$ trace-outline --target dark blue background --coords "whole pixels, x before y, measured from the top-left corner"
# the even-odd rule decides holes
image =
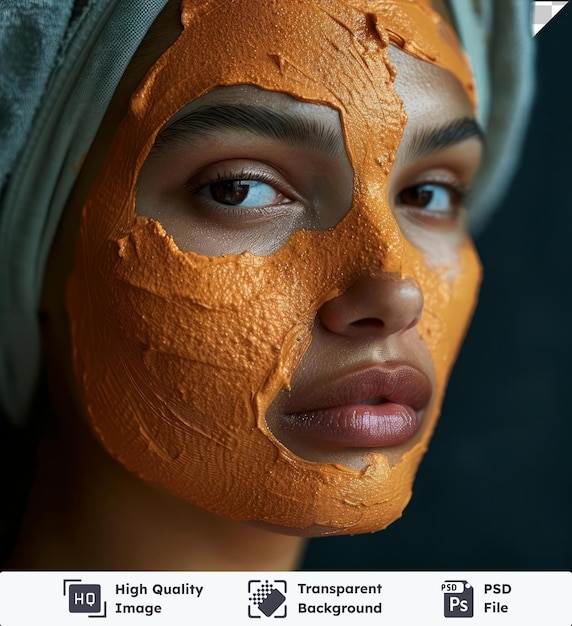
[[[302,569],[572,569],[572,296],[572,121],[572,52],[569,47],[572,30],[572,6],[568,5],[537,35],[538,90],[521,166],[501,207],[477,244],[484,264],[485,278],[477,313],[452,378],[439,426],[415,483],[414,496],[402,519],[386,530],[373,535],[312,540]]]

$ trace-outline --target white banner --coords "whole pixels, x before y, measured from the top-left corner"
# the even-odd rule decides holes
[[[0,572],[0,626],[67,625],[95,626],[99,623],[118,625],[144,624],[178,626],[187,626],[195,624],[260,625],[283,619],[283,625],[375,625],[400,626],[412,624],[445,625],[531,625],[570,626],[572,622],[572,572],[262,572],[15,572]]]

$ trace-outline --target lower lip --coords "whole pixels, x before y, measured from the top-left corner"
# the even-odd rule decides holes
[[[352,448],[364,447],[368,448],[393,446],[406,442],[416,434],[421,424],[421,416],[409,406],[392,403],[385,403],[377,405],[358,404],[287,415],[283,417],[287,430],[299,436],[310,437],[331,444]]]

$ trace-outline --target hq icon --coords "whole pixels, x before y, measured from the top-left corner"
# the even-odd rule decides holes
[[[101,594],[101,586],[98,584],[88,584],[82,583],[81,579],[64,579],[63,584],[63,595],[68,597],[68,609],[70,613],[81,613],[85,614],[89,617],[107,617],[106,602],[102,601]]]
[[[444,582],[441,586],[444,596],[444,616],[449,618],[458,617],[473,617],[473,610],[474,600],[473,587],[467,581],[461,580],[450,580]]]

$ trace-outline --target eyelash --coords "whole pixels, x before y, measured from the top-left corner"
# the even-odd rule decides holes
[[[242,169],[238,171],[217,171],[216,176],[211,176],[190,188],[188,192],[195,192],[208,186],[216,183],[234,180],[254,180],[276,185],[276,182],[270,175],[263,172],[257,172],[255,173]],[[185,184],[186,188],[193,184],[192,180]]]
[[[464,186],[456,182],[439,180],[433,180],[425,180],[413,185],[403,188],[395,197],[395,202],[396,206],[401,206],[422,215],[427,219],[436,220],[454,220],[458,215],[465,202],[469,190]],[[413,190],[417,190],[424,187],[429,187],[438,188],[446,191],[449,195],[449,205],[447,209],[441,210],[432,210],[422,206],[415,206],[413,202],[409,203],[402,200],[402,196],[407,192]]]
[[[253,172],[243,169],[236,171],[218,171],[215,176],[210,176],[196,184],[193,179],[185,184],[188,193],[196,197],[199,195],[199,192],[216,184],[225,182],[228,183],[244,181],[251,181],[266,184],[273,188],[277,196],[283,196],[284,199],[270,205],[254,206],[238,206],[218,202],[214,199],[203,197],[201,199],[211,204],[211,209],[214,204],[218,212],[234,215],[240,214],[244,215],[247,211],[254,212],[258,214],[264,214],[265,209],[270,212],[276,207],[281,205],[290,204],[294,201],[289,194],[282,190],[279,182],[276,178],[265,172]]]

